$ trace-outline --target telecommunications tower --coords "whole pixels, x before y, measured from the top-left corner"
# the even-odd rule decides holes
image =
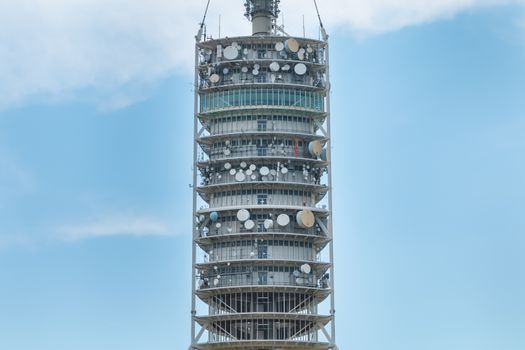
[[[194,172],[193,187],[192,292],[191,350],[220,349],[271,350],[300,349],[335,349],[335,327],[330,145],[330,94],[328,48],[328,38],[319,17],[321,40],[289,36],[277,22],[280,0],[248,0],[244,3],[246,16],[252,23],[252,36],[212,39],[203,34],[204,19],[196,39],[195,56]]]

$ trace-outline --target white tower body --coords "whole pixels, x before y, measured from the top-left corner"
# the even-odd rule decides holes
[[[253,36],[208,40],[197,35],[195,65],[195,114],[193,239],[192,294],[192,329],[190,349],[336,349],[333,288],[333,247],[331,205],[331,191],[328,54],[328,41],[278,35],[275,25],[278,8],[277,0],[246,0],[247,15],[253,24]],[[207,304],[207,314],[197,314],[197,302]],[[324,315],[319,312],[319,303],[329,303]]]

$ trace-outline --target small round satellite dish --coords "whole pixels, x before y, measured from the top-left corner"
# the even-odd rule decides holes
[[[285,64],[281,69],[284,71],[289,71],[291,67],[290,66],[289,64]]]
[[[277,222],[279,226],[283,227],[288,225],[290,221],[290,219],[288,215],[286,214],[280,214],[277,218]]]
[[[275,49],[276,51],[280,51],[284,50],[285,46],[286,45],[282,42],[277,42],[275,45]]]
[[[218,229],[222,227],[222,224],[219,222],[217,222],[215,226],[217,227],[215,228],[219,228]]]
[[[247,220],[244,224],[245,228],[248,230],[252,230],[255,226],[255,224],[253,220]]]
[[[214,211],[210,213],[210,220],[214,222],[218,220],[219,216],[219,214],[215,211]]]
[[[204,222],[205,218],[205,216],[201,214],[199,217],[199,222],[202,222],[200,223]]]
[[[264,166],[262,167],[261,167],[259,171],[262,176],[266,176],[270,173],[270,169],[268,167]]]
[[[313,53],[313,48],[311,46],[307,46],[307,50],[306,48],[307,53]]]
[[[247,167],[247,163],[243,161],[240,163],[240,167],[243,169]]]
[[[295,53],[297,53],[299,50],[299,43],[296,39],[292,38],[290,38],[285,41],[285,49],[290,52]]]
[[[236,42],[232,42],[231,46],[236,47],[238,49],[240,49],[240,47],[238,43]]]
[[[266,219],[264,222],[264,228],[268,230],[269,229],[273,227],[273,220],[270,219]]]
[[[300,276],[300,272],[298,270],[294,270],[293,272],[293,276],[295,277],[299,277]]]
[[[220,76],[217,74],[215,73],[211,75],[209,79],[210,79],[210,82],[214,83],[218,83],[220,79]]]
[[[308,143],[308,149],[311,155],[317,157],[321,155],[322,154],[322,150],[323,148],[321,142],[317,140],[315,140]]]
[[[239,54],[239,49],[235,46],[232,44],[231,46],[227,46],[224,50],[223,53],[224,57],[228,60],[233,60],[237,58]]]
[[[224,164],[224,168],[227,170],[230,170],[232,166],[231,165],[229,162],[227,162]]]
[[[276,72],[279,71],[280,67],[280,66],[278,62],[272,62],[269,67],[272,72]]]
[[[218,286],[220,282],[221,281],[217,278],[216,277],[213,281],[214,286]]]
[[[305,64],[301,63],[299,63],[294,66],[294,72],[298,75],[303,75],[307,72],[307,68]]]
[[[256,63],[253,65],[254,69],[255,70],[259,70],[260,69],[260,65]]]
[[[253,69],[252,72],[252,74],[256,76],[259,75],[259,70]]]
[[[268,176],[262,176],[261,179],[263,181],[268,181]]]
[[[305,209],[304,210],[298,211],[296,215],[296,220],[298,225],[303,228],[310,228],[314,226],[315,222],[315,217],[312,211]]]
[[[277,171],[275,169],[271,169],[270,171],[270,175],[272,176],[276,176],[277,175]]]
[[[247,73],[249,69],[247,69],[249,68],[245,66],[241,68],[241,72],[243,73]]]
[[[231,150],[227,148],[223,150],[225,151],[223,152],[225,156],[226,155],[227,156],[231,154]]]
[[[286,167],[282,167],[284,168],[281,168],[281,172],[283,175],[288,173],[288,169]]]
[[[298,284],[302,284],[304,283],[304,279],[300,277],[296,278],[296,283]]]
[[[250,218],[250,212],[246,209],[239,209],[237,213],[237,218],[240,222],[244,222]]]
[[[250,257],[252,257],[252,259],[255,255],[255,252],[251,251],[250,253]]]
[[[248,169],[247,171],[246,169],[246,174],[247,176],[251,176],[253,174],[252,170]]]
[[[256,169],[256,165],[255,164],[251,164],[249,168],[250,170],[255,171]]]
[[[309,274],[311,271],[311,266],[308,264],[303,264],[300,268],[302,273]]]
[[[254,174],[252,174],[251,177],[252,180],[256,180],[257,176]]]
[[[230,175],[234,176],[236,174],[236,170],[234,169],[230,169],[230,173],[229,171]]]
[[[199,289],[200,287],[201,289],[204,285],[204,280],[200,279],[198,282]]]
[[[204,227],[202,230],[203,234],[206,235],[209,233],[209,228],[208,227]]]
[[[225,67],[224,69],[223,67],[223,74],[226,75],[229,73],[229,68]]]
[[[241,182],[245,180],[246,178],[245,174],[242,172],[237,172],[235,176],[235,180],[238,182]]]

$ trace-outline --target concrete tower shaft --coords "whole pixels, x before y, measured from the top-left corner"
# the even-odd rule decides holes
[[[245,0],[245,6],[246,10],[245,15],[252,23],[252,35],[266,35],[271,34],[273,28],[273,24],[278,15],[279,11],[279,0]]]

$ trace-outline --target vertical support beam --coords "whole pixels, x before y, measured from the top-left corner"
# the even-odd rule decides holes
[[[197,203],[197,193],[196,189],[197,185],[197,178],[198,174],[197,167],[198,147],[196,141],[198,137],[198,42],[200,38],[196,36],[195,51],[195,67],[194,90],[194,130],[193,153],[193,183],[192,187],[193,203],[192,228],[191,236],[192,242],[192,271],[191,276],[192,280],[191,283],[192,287],[191,304],[191,349],[195,349],[195,329],[196,323],[195,319],[196,313],[196,270],[195,266],[196,262],[196,251],[197,247],[196,243],[197,225],[196,219]]]
[[[330,214],[328,218],[328,229],[330,241],[329,244],[329,257],[331,266],[330,269],[330,284],[331,288],[330,301],[330,313],[332,318],[331,323],[331,334],[330,341],[331,349],[337,349],[335,337],[335,284],[334,261],[334,251],[333,228],[333,218],[332,195],[333,191],[332,182],[332,166],[331,149],[332,145],[331,126],[331,111],[330,107],[331,95],[330,67],[329,56],[329,48],[328,37],[325,35],[324,40],[326,44],[326,66],[327,92],[326,102],[327,104],[326,110],[327,114],[327,130],[329,137],[327,144],[328,176],[328,189],[329,187],[328,200]]]

